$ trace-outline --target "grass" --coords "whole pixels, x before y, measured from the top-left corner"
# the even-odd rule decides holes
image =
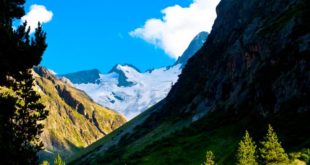
[[[211,150],[216,156],[216,161],[218,164],[222,164],[228,160],[233,158],[227,153],[232,153],[235,151],[236,145],[239,139],[238,138],[234,138],[232,130],[234,130],[229,127],[225,127],[219,129],[215,132],[211,134],[207,133],[197,134],[188,134],[185,132],[176,134],[168,138],[155,143],[147,147],[140,152],[136,153],[129,157],[126,161],[130,162],[127,164],[143,164],[147,165],[170,164],[174,164],[177,162],[181,165],[196,164],[200,164],[204,162],[205,155],[206,151]]]
[[[154,130],[146,133],[146,135],[134,140],[135,135],[130,135],[124,136],[124,143],[120,143],[119,145],[113,147],[103,154],[99,152],[96,154],[96,147],[100,147],[100,144],[107,143],[123,129],[122,127],[111,134],[107,136],[100,141],[88,148],[88,152],[82,151],[84,155],[90,154],[92,151],[91,164],[144,164],[148,165],[163,164],[175,164],[177,161],[180,165],[185,164],[201,164],[204,160],[206,151],[211,150],[215,153],[218,164],[230,164],[226,162],[233,162],[235,150],[240,139],[240,125],[244,125],[244,121],[240,121],[239,124],[221,126],[216,129],[208,128],[208,123],[216,122],[216,119],[212,119],[212,114],[209,118],[199,121],[188,127],[190,122],[186,120],[182,120],[178,122],[167,122],[163,123]],[[77,162],[82,163],[80,158],[70,162],[74,164]],[[147,128],[140,127],[136,132]],[[129,126],[124,125],[124,128]],[[78,155],[76,158],[83,155]],[[132,125],[129,122],[128,125]]]
[[[134,125],[136,125],[136,123],[139,123],[145,120],[149,114],[152,110],[151,108],[150,111],[146,111],[144,112],[140,115],[128,122],[123,125],[114,131],[97,141],[85,148],[80,152],[77,153],[68,159],[67,161],[70,165],[70,163],[74,163],[78,159],[83,157],[83,156],[96,151],[96,149],[100,148],[101,146],[106,144],[113,140],[114,138],[119,136],[120,135],[126,130],[127,130]]]

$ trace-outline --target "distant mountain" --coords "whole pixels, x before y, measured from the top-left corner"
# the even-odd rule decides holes
[[[173,87],[166,98],[110,134],[108,138],[104,138],[92,145],[75,156],[69,164],[79,165],[88,164],[101,164],[118,165],[122,164],[135,165],[164,165],[168,164],[189,165],[199,165],[206,161],[206,151],[214,152],[216,165],[236,165],[236,155],[239,143],[246,130],[252,136],[258,147],[262,147],[258,140],[263,139],[267,131],[268,125],[271,124],[278,136],[279,141],[294,162],[284,163],[273,160],[263,161],[260,154],[259,164],[309,164],[310,132],[310,28],[309,20],[310,10],[309,0],[221,0],[217,8],[217,16],[211,32],[205,44],[188,62],[181,74],[178,81]],[[274,152],[265,157],[274,157]]]
[[[45,68],[41,67],[35,67],[33,74],[35,78],[35,89],[38,91],[42,98],[43,103],[49,112],[49,115],[45,122],[44,133],[40,136],[44,144],[45,150],[39,154],[40,159],[51,160],[56,154],[60,153],[64,158],[68,158],[81,149],[89,145],[117,128],[126,122],[126,119],[121,115],[115,112],[101,106],[92,101],[92,99],[83,92],[75,88],[66,82],[58,79],[49,71]]]
[[[180,64],[184,67],[188,60],[201,48],[207,39],[207,38],[209,34],[208,32],[200,32],[199,34],[195,36],[195,37],[191,42],[187,49],[185,51],[182,56],[179,57],[175,64],[175,65]]]
[[[134,117],[142,112],[146,109],[155,104],[164,98],[170,90],[173,84],[177,82],[178,76],[181,72],[181,65],[176,65],[168,69],[164,68],[155,69],[151,71],[142,73],[138,70],[129,65],[117,65],[107,74],[100,74],[100,78],[98,79],[98,83],[92,83],[74,84],[75,87],[84,91],[90,95],[95,101],[104,106],[109,108],[114,109],[123,114],[129,119]]]
[[[150,70],[142,72],[132,65],[127,64],[121,65],[120,64],[116,65],[106,74],[101,74],[98,70],[84,71],[63,75],[61,76],[68,78],[73,83],[75,87],[84,91],[94,100],[98,103],[104,106],[115,110],[125,115],[129,120],[166,97],[172,86],[172,85],[176,83],[178,79],[178,75],[182,72],[182,69],[185,65],[190,57],[201,48],[206,39],[207,39],[208,33],[204,32],[200,32],[193,40],[187,49],[174,65]]]
[[[117,74],[118,76],[117,80],[118,82],[117,86],[120,87],[130,87],[135,85],[135,82],[130,81],[126,75],[126,72],[128,75],[129,71],[130,71],[138,73],[141,73],[139,69],[138,69],[134,66],[129,64],[125,64],[123,65],[116,65],[107,73],[110,74]],[[124,68],[126,67],[129,69],[125,70],[122,68]]]
[[[97,81],[100,77],[99,78],[100,71],[97,69],[93,69],[91,70],[81,71],[73,73],[71,73],[63,75],[59,75],[59,77],[64,77],[68,78],[71,82],[75,84],[90,83],[97,83]]]

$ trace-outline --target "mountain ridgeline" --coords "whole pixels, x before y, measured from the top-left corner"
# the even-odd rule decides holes
[[[45,150],[39,153],[40,159],[43,160],[47,160],[51,161],[58,153],[64,158],[68,158],[81,149],[87,146],[106,135],[126,122],[126,119],[121,115],[106,108],[100,106],[94,102],[84,92],[77,89],[63,81],[57,78],[48,70],[42,67],[35,67],[33,74],[35,78],[35,88],[41,96],[44,104],[49,111],[49,116],[44,122],[45,127],[41,137],[44,144]]]
[[[93,70],[82,71],[78,71],[80,72],[66,74],[61,76],[61,77],[65,77],[69,79],[72,83],[76,84],[89,83],[96,83],[97,81],[100,77],[99,78],[100,71],[96,69],[91,69]]]
[[[189,58],[193,56],[202,46],[208,36],[208,32],[201,32],[194,38],[187,49],[174,65],[150,70],[142,72],[131,64],[116,65],[106,74],[102,74],[97,70],[95,69],[87,71],[83,71],[59,76],[60,77],[64,77],[68,79],[73,83],[75,87],[84,91],[94,100],[101,105],[112,109],[124,115],[129,119],[131,119],[150,107],[157,103],[166,97],[172,86],[178,79],[178,77]]]
[[[206,41],[208,37],[209,33],[205,32],[200,32],[199,34],[195,36],[195,37],[191,42],[188,47],[185,51],[177,60],[175,64],[175,65],[180,64],[181,64],[183,68],[187,63],[188,60],[201,48]]]
[[[205,153],[209,150],[214,151],[216,164],[234,164],[235,156],[239,140],[246,130],[252,135],[254,140],[261,139],[264,134],[268,124],[272,124],[279,136],[284,148],[289,152],[299,151],[304,148],[310,148],[310,129],[309,125],[310,111],[310,25],[308,20],[310,4],[308,0],[222,0],[217,8],[217,18],[205,44],[188,62],[178,80],[166,98],[126,124],[81,152],[71,159],[70,164],[144,164],[185,164],[201,164],[205,159]]]

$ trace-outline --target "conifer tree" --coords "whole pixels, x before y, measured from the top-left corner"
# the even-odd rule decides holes
[[[43,165],[50,165],[48,161],[44,161],[40,164]]]
[[[257,160],[256,151],[256,147],[255,142],[252,141],[252,139],[249,134],[247,130],[242,140],[240,141],[237,156],[237,165],[258,165]]]
[[[212,151],[207,151],[206,156],[206,160],[204,164],[205,165],[215,165],[215,160],[214,162],[215,157]]]
[[[25,165],[29,164],[33,165],[38,163],[36,153],[42,148],[42,144],[39,139],[39,136],[42,131],[43,125],[38,123],[47,117],[47,112],[41,102],[40,104],[40,97],[33,89],[33,80],[31,72],[31,67],[38,65],[47,46],[45,41],[46,37],[46,33],[44,33],[40,24],[36,30],[34,36],[30,37],[30,30],[27,26],[27,23],[21,24],[15,31],[12,27],[13,20],[19,19],[25,14],[23,6],[26,0],[0,0],[0,90],[0,140],[1,164],[21,164]]]
[[[61,154],[58,154],[54,161],[54,165],[67,165],[65,163],[62,159],[60,155]]]
[[[286,164],[288,163],[288,156],[285,152],[280,143],[276,134],[271,126],[272,125],[269,125],[267,134],[264,139],[265,140],[261,142],[262,147],[259,149],[260,153],[260,158],[262,159],[262,163],[266,165]]]

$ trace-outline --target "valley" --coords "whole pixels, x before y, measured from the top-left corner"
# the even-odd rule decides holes
[[[218,16],[211,32],[205,44],[189,61],[183,70],[177,82],[164,100],[157,104],[111,134],[106,138],[102,139],[70,160],[70,164],[140,164],[199,164],[204,161],[206,151],[211,150],[216,155],[215,160],[219,164],[234,164],[235,154],[241,136],[247,129],[255,139],[261,139],[268,125],[272,125],[278,133],[286,151],[291,152],[301,151],[309,147],[309,103],[309,76],[308,72],[309,38],[309,25],[305,20],[309,11],[305,9],[310,5],[305,0],[283,1],[246,1],[240,0],[236,1],[222,0],[217,8]],[[239,20],[237,23],[231,20]]]
[[[2,154],[0,165],[182,165],[310,165],[310,89],[310,0],[209,0],[133,2],[98,1],[85,3],[64,1],[56,5],[53,1],[44,2],[19,0],[0,0],[0,150]]]

